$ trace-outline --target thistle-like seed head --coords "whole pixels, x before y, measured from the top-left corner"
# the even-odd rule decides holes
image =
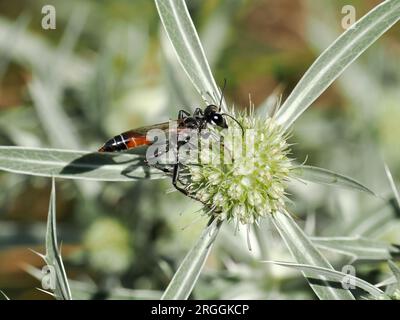
[[[288,155],[289,151],[285,133],[272,117],[257,118],[251,110],[250,113],[240,113],[236,115],[231,112],[243,128],[243,132],[235,121],[230,121],[228,129],[220,130],[210,127],[211,135],[206,138],[200,138],[200,151],[197,157],[198,165],[188,165],[186,171],[187,182],[185,187],[188,192],[202,202],[210,214],[220,219],[233,220],[246,224],[257,222],[262,217],[280,210],[285,212],[285,188],[291,173],[292,162]],[[210,141],[222,141],[219,143],[213,143],[209,147]]]

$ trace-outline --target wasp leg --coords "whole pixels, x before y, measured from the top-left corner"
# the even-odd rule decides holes
[[[148,160],[152,160],[157,158],[164,154],[165,154],[169,152],[169,143],[165,143],[167,144],[162,144],[157,150],[157,151],[154,155],[150,157],[150,156],[144,161],[147,163],[150,161]],[[161,147],[164,147],[162,150]],[[155,145],[153,146],[157,146],[159,145]]]
[[[172,182],[174,187],[179,191],[185,195],[188,196],[188,191],[180,186],[178,185],[179,177],[179,163],[178,163],[174,165],[173,171]]]
[[[179,157],[179,150],[182,145],[186,144],[186,143],[190,140],[186,139],[183,141],[179,141],[179,136],[177,133],[176,138],[176,154],[175,161],[172,174],[172,183],[175,188],[182,193],[187,196],[195,200],[199,200],[192,195],[184,188],[178,185],[178,182],[181,182],[179,175],[180,168]],[[180,110],[178,114],[178,120],[181,120],[191,116],[191,114],[184,110]]]
[[[174,169],[175,168],[171,165],[162,164],[157,162],[155,163],[149,164],[149,159],[146,159],[144,161],[149,167],[153,167],[165,173],[173,175]],[[154,159],[164,154],[168,153],[170,148],[169,145],[170,144],[166,144],[164,149],[160,150],[155,154],[150,159]],[[183,183],[182,182],[178,177],[177,182]]]
[[[187,117],[190,117],[191,116],[190,113],[184,110],[179,110],[178,116],[178,120],[181,120]]]
[[[204,205],[205,203],[201,201],[192,194],[191,194],[184,188],[178,185],[178,182],[181,182],[180,179],[179,175],[180,169],[179,163],[178,163],[174,165],[173,172],[172,182],[174,187],[180,192],[186,196],[198,201],[202,202]]]
[[[172,174],[172,168],[167,168],[169,167],[165,164],[162,164],[158,162],[153,163],[149,164],[149,160],[152,160],[157,158],[169,152],[169,144],[167,143],[161,151],[159,148],[157,153],[156,153],[151,157],[148,158],[150,159],[145,159],[144,161],[149,167],[153,167],[157,169],[166,173]]]
[[[200,117],[204,116],[203,110],[200,108],[196,108],[193,114],[194,117]]]
[[[151,164],[153,165],[149,165],[149,167],[152,167],[161,171],[165,173],[171,174],[171,169],[170,169],[158,164]]]
[[[179,176],[180,169],[179,164],[180,163],[174,164],[172,181],[174,187],[180,192],[186,196],[192,199],[200,202],[205,205],[207,205],[207,204],[196,197],[192,194],[190,193],[184,188],[178,185],[178,182],[181,182]]]
[[[191,194],[184,188],[178,185],[178,181],[182,183],[179,176],[180,171],[179,154],[179,148],[187,142],[185,142],[180,144],[179,144],[177,148],[176,161],[173,168],[172,179],[172,183],[175,188],[180,192],[189,197],[206,205],[205,203],[197,198],[192,194]]]
[[[179,177],[180,164],[179,161],[179,151],[180,147],[185,143],[181,143],[184,141],[178,141],[178,138],[177,140],[177,144],[175,161],[173,169],[173,173],[172,180],[173,185],[177,190],[186,195],[188,195],[188,194],[187,190],[183,188],[178,185]]]

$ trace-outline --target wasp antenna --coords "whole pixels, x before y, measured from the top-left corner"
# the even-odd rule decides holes
[[[237,123],[241,129],[242,133],[242,136],[244,136],[244,129],[243,127],[238,120],[229,114],[223,113],[221,115],[229,117]]]
[[[224,83],[223,88],[221,92],[221,95],[219,104],[218,108],[219,108],[218,110],[220,113],[221,109],[222,103],[224,96],[224,92],[226,87],[227,81],[225,77],[224,79]]]

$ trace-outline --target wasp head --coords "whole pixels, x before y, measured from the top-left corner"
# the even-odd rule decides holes
[[[215,105],[209,105],[205,108],[204,113],[204,117],[207,123],[218,126],[222,128],[228,128],[228,126],[225,119],[221,113],[220,114],[219,108]]]

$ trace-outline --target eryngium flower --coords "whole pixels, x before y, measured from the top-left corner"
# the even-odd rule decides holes
[[[242,131],[237,123],[230,121],[228,129],[220,130],[210,127],[211,135],[205,138],[200,138],[201,146],[197,165],[188,165],[185,170],[186,184],[185,188],[191,195],[202,202],[210,214],[222,220],[234,220],[243,224],[257,223],[261,217],[280,211],[285,212],[285,189],[293,167],[289,154],[289,146],[286,141],[287,136],[280,126],[276,123],[273,117],[256,117],[252,111],[235,115],[233,111],[231,113],[245,130]],[[215,141],[220,139],[222,143],[208,146],[210,140]],[[221,147],[215,149],[216,145]]]

